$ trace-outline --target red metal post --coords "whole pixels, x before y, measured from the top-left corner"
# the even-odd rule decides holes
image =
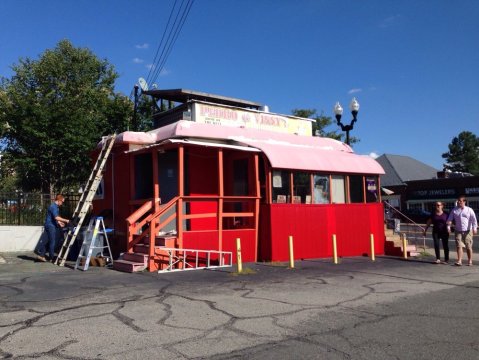
[[[254,219],[255,223],[255,250],[254,254],[255,262],[257,261],[258,254],[258,243],[259,221],[260,198],[260,192],[259,169],[259,163],[258,154],[254,154],[254,174],[256,187],[255,188],[256,192],[255,196],[257,197],[255,201]]]
[[[178,194],[179,198],[177,204],[177,217],[176,215],[177,223],[177,231],[178,247],[183,249],[183,208],[184,186],[184,146],[180,145],[178,149]]]
[[[218,224],[218,250],[221,251],[223,246],[223,203],[224,191],[223,156],[223,149],[219,148],[218,151],[218,193],[219,197],[218,202],[217,218]]]

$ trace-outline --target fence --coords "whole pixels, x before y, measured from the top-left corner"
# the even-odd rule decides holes
[[[0,192],[0,225],[43,225],[48,207],[53,200],[49,194],[14,192]],[[62,217],[71,218],[81,194],[75,193],[70,194],[65,194],[66,200],[64,204],[60,208],[60,213]]]

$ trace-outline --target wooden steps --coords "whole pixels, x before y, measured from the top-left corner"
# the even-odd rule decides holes
[[[385,227],[385,233],[386,239],[384,251],[385,251],[385,255],[392,256],[396,256],[400,257],[404,256],[403,247],[403,243],[401,237],[396,233],[392,230]],[[417,245],[408,244],[406,247],[407,256],[417,256],[420,254],[417,250]]]
[[[114,261],[113,268],[116,270],[124,272],[140,272],[145,270],[154,271],[160,269],[166,258],[164,253],[161,250],[162,247],[172,248],[177,247],[177,238],[173,236],[157,236],[155,239],[155,262],[155,269],[148,269],[148,259],[150,247],[148,243],[142,243],[134,245],[133,252],[121,254],[119,259]],[[148,242],[147,238],[144,242]]]
[[[396,244],[395,241],[391,240],[386,240],[385,245],[385,255],[392,256],[396,256],[400,257],[404,256],[403,250],[403,246],[401,245]],[[406,248],[408,258],[410,256],[417,256],[420,254],[417,250],[417,246],[415,245],[407,245]]]
[[[147,268],[147,264],[132,261],[122,260],[124,259],[114,260],[113,268],[118,271],[127,272],[131,273],[134,272],[139,272],[143,271]]]

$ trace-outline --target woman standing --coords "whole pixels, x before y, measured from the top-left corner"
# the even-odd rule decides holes
[[[426,227],[424,231],[424,236],[426,236],[427,229],[432,223],[433,227],[432,234],[433,239],[436,258],[436,264],[440,264],[440,246],[439,241],[441,239],[444,253],[444,263],[447,264],[449,260],[449,234],[446,223],[448,218],[448,213],[442,210],[444,206],[442,202],[435,202],[435,209],[427,221]]]

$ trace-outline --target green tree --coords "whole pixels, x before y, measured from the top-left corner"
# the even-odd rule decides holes
[[[444,165],[444,169],[454,171],[470,173],[474,175],[479,175],[479,138],[471,132],[467,131],[463,131],[458,136],[453,138],[451,143],[448,145],[449,151],[441,155],[447,161]]]
[[[342,141],[345,137],[345,134],[339,133],[338,134],[338,130],[329,131],[328,132],[326,128],[334,124],[332,118],[328,116],[326,116],[322,113],[318,115],[316,109],[292,109],[292,115],[298,117],[314,119],[315,121],[313,124],[313,136],[318,132],[320,137],[327,137]],[[353,144],[359,142],[359,139],[355,137],[350,137],[350,143]]]
[[[4,123],[3,146],[7,164],[11,164],[19,180],[18,186],[23,190],[41,190],[42,192],[53,193],[76,187],[87,179],[91,169],[90,154],[102,136],[126,129],[132,114],[133,107],[126,97],[114,92],[114,83],[118,76],[111,64],[96,57],[88,48],[76,48],[67,40],[61,40],[54,49],[47,50],[36,60],[25,58],[12,66],[14,73],[11,79],[2,78],[0,84],[0,125]]]
[[[153,129],[153,123],[152,118],[154,113],[159,110],[157,106],[153,97],[142,94],[139,97],[137,109],[137,129],[130,128],[131,130],[138,131],[148,131]]]

